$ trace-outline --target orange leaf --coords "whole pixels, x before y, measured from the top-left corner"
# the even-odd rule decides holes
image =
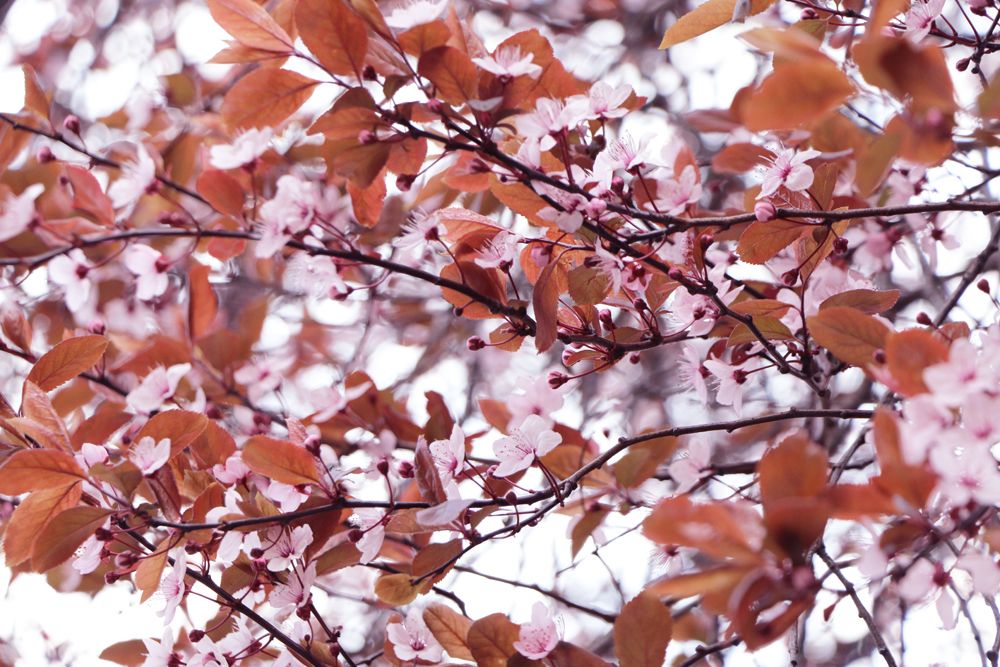
[[[709,0],[682,17],[667,29],[659,46],[661,50],[689,40],[732,21],[736,0]],[[750,15],[755,15],[763,11],[773,4],[775,0],[752,0],[751,4]]]
[[[854,308],[843,306],[827,308],[807,319],[808,328],[813,338],[837,357],[847,363],[864,369],[873,362],[875,351],[884,349],[891,330],[879,320]]]
[[[165,548],[160,551],[143,559],[135,571],[135,584],[138,589],[142,591],[140,602],[144,602],[158,590],[164,569],[167,563],[168,550]]]
[[[666,649],[672,634],[672,618],[669,609],[653,595],[646,593],[640,593],[626,604],[622,609],[614,624],[614,634],[615,652],[620,662],[620,667],[663,667]]]
[[[535,285],[532,295],[532,300],[536,322],[535,345],[538,352],[544,352],[550,348],[557,338],[559,297],[560,291],[557,276],[558,262],[549,262],[542,271]]]
[[[468,630],[468,646],[478,667],[506,667],[508,659],[516,653],[512,643],[518,640],[519,633],[518,626],[513,623],[503,614],[495,613],[474,622]]]
[[[737,251],[742,261],[753,264],[762,264],[772,258],[780,251],[800,238],[811,230],[811,225],[785,220],[773,220],[765,222],[752,222],[742,234],[738,244]]]
[[[289,70],[270,68],[262,68],[253,71],[238,81],[228,92],[224,98],[220,112],[223,120],[230,127],[236,129],[278,125],[294,113],[308,99],[318,82]]]
[[[920,329],[910,329],[890,336],[885,347],[886,357],[889,371],[896,382],[898,391],[908,396],[923,393],[928,390],[923,378],[924,370],[930,366],[947,361],[949,357],[949,346],[937,335],[929,331]]]
[[[209,420],[203,415],[189,411],[181,410],[170,410],[158,413],[148,420],[134,437],[133,441],[137,442],[144,437],[151,437],[157,442],[165,438],[171,439],[171,456],[175,455],[190,445],[199,437],[206,428]]]
[[[55,516],[39,534],[34,544],[32,556],[32,569],[37,572],[45,572],[73,556],[76,549],[100,527],[111,513],[111,510],[95,507],[81,506],[67,509]]]
[[[452,658],[471,661],[475,659],[470,651],[467,641],[469,630],[472,624],[471,620],[461,615],[441,604],[434,603],[426,607],[423,612],[423,620],[436,639]]]
[[[416,480],[421,494],[427,501],[433,504],[438,504],[447,500],[447,494],[444,489],[438,470],[425,439],[420,438],[415,447],[414,463]]]
[[[107,338],[96,334],[67,339],[59,343],[40,358],[39,358],[26,378],[44,391],[50,391],[69,381],[95,365],[101,358],[109,343]]]
[[[86,478],[84,473],[71,455],[61,451],[48,449],[32,449],[19,451],[10,456],[0,469],[0,493],[12,496],[36,490],[66,487]]]
[[[445,46],[430,50],[422,55],[418,64],[418,72],[433,83],[438,97],[448,103],[456,106],[477,98],[479,71],[467,55],[452,47]]]
[[[208,169],[201,173],[196,184],[198,193],[208,200],[214,209],[227,215],[239,218],[242,214],[246,195],[243,188],[238,181],[224,171],[212,169]]]
[[[208,0],[207,4],[213,18],[219,25],[243,45],[255,49],[285,53],[293,51],[293,41],[284,29],[258,4],[250,0]]]
[[[41,531],[52,518],[64,510],[76,505],[82,494],[82,484],[72,483],[68,486],[60,486],[34,492],[22,500],[9,520],[4,533],[3,546],[6,564],[11,567],[18,565],[30,558],[35,540]]]
[[[808,125],[835,108],[854,93],[854,86],[836,64],[829,60],[813,58],[784,62],[771,74],[751,96],[743,108],[745,126],[752,131],[780,129],[793,129]]]
[[[244,445],[242,452],[243,460],[253,471],[279,482],[293,485],[304,484],[314,484],[321,480],[316,460],[307,450],[291,442],[263,436],[252,436]]]
[[[761,499],[766,511],[767,505],[775,501],[790,498],[802,498],[818,496],[826,486],[828,467],[828,460],[825,450],[809,440],[804,434],[795,434],[785,438],[775,447],[767,451],[761,459],[757,466],[759,477]]]
[[[213,323],[215,322],[218,311],[218,298],[209,281],[210,268],[192,260],[191,267],[189,271],[189,293],[188,316],[189,331],[192,340],[196,340],[211,332]]]
[[[342,0],[298,0],[295,11],[295,22],[304,43],[325,68],[332,74],[351,75],[361,76],[368,47],[368,33],[366,23],[347,7]]]
[[[707,555],[722,558],[731,558],[740,562],[756,563],[760,560],[754,525],[760,522],[759,515],[747,504],[726,501],[720,502],[694,503],[686,495],[662,500],[643,523],[643,534],[654,543],[688,546],[698,549]]]
[[[883,291],[863,289],[855,289],[836,294],[828,298],[821,303],[819,309],[821,310],[832,307],[845,306],[854,308],[868,314],[877,314],[889,309],[899,300],[900,290],[887,290]]]

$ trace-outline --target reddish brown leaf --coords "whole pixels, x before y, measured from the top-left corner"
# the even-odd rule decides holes
[[[26,378],[44,391],[52,391],[95,365],[101,358],[109,343],[107,337],[96,335],[86,335],[62,341],[37,360]]]
[[[927,330],[913,329],[897,333],[889,337],[885,347],[886,357],[889,370],[897,385],[897,390],[905,395],[910,396],[928,391],[923,378],[924,370],[930,366],[947,361],[949,356],[949,347],[941,337]]]
[[[479,71],[467,55],[452,47],[445,46],[433,49],[423,54],[418,62],[418,73],[433,82],[438,97],[450,104],[458,106],[470,100],[477,98]]]
[[[807,319],[810,334],[822,345],[842,361],[864,369],[874,362],[874,355],[877,350],[884,350],[891,331],[888,326],[871,316],[851,307],[838,306],[824,309],[817,314]]]
[[[0,469],[0,493],[11,496],[37,490],[67,487],[85,479],[85,475],[72,456],[64,452],[50,449],[32,449],[18,451],[8,458]]]
[[[518,639],[519,633],[518,626],[513,623],[503,614],[495,613],[474,622],[469,629],[467,641],[469,649],[478,667],[506,667],[508,659],[516,653],[513,644]]]
[[[72,483],[67,486],[59,486],[34,492],[22,500],[9,520],[4,533],[3,546],[6,564],[10,567],[16,566],[30,558],[35,540],[41,531],[54,516],[78,503],[82,494],[82,484]]]
[[[535,345],[538,352],[544,352],[552,346],[556,339],[558,331],[558,311],[560,290],[557,273],[560,269],[557,262],[549,262],[542,271],[535,285],[532,295],[532,300],[536,322]]]
[[[648,593],[640,593],[623,607],[614,624],[615,653],[620,662],[620,667],[663,667],[666,649],[672,635],[672,619],[669,609],[656,597]]]
[[[303,42],[326,69],[333,74],[362,76],[368,46],[368,29],[364,21],[346,6],[342,0],[298,0],[295,11],[295,22]]]
[[[293,51],[293,41],[286,32],[267,12],[264,8],[251,0],[208,0],[207,4],[214,20],[231,35],[243,45],[255,49],[285,53]]]
[[[290,116],[308,99],[318,82],[288,70],[272,68],[262,68],[253,71],[238,81],[226,94],[220,112],[223,120],[230,128],[237,129],[278,125]]]
[[[253,471],[279,482],[293,485],[304,484],[314,484],[320,481],[320,475],[315,457],[303,448],[291,442],[263,436],[253,436],[243,445],[242,456],[244,461]]]
[[[436,639],[452,658],[471,661],[475,659],[470,650],[467,641],[468,633],[473,621],[441,604],[434,603],[427,606],[423,612],[423,620]]]
[[[55,516],[39,533],[33,546],[32,557],[32,569],[37,572],[45,572],[72,557],[77,548],[100,527],[111,513],[108,509],[95,507],[82,506],[66,509]]]

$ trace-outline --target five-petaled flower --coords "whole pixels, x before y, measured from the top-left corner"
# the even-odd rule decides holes
[[[793,149],[779,149],[775,155],[770,166],[764,169],[761,191],[756,198],[760,199],[774,195],[782,186],[793,193],[808,189],[813,184],[814,174],[812,169],[806,162],[820,155],[820,151],[809,149],[797,152]]]
[[[170,457],[171,447],[171,440],[167,438],[156,440],[150,436],[144,436],[135,443],[128,454],[128,458],[140,471],[145,476],[150,476],[166,464]]]
[[[164,402],[173,396],[181,380],[191,369],[191,363],[171,365],[169,368],[158,366],[149,372],[138,386],[127,394],[126,401],[131,409],[139,413],[149,414],[161,408]]]
[[[167,289],[169,282],[167,271],[170,265],[169,261],[159,252],[148,245],[136,244],[129,247],[125,252],[124,261],[126,268],[136,276],[136,298],[144,301],[153,299],[163,294]]]
[[[531,660],[542,660],[556,647],[561,639],[562,631],[560,624],[546,605],[540,602],[536,602],[532,609],[531,621],[520,625],[518,635],[518,640],[513,643],[513,647],[523,656]]]
[[[429,663],[437,663],[443,658],[443,649],[422,619],[420,611],[411,606],[404,621],[397,623],[389,623],[386,628],[386,635],[392,646],[393,652],[398,659],[405,662],[416,661],[425,661]]]
[[[562,436],[549,428],[549,422],[537,415],[529,415],[518,427],[511,429],[510,435],[499,439],[493,445],[494,451],[500,462],[493,474],[497,477],[505,477],[530,467],[536,459],[546,455],[562,442]]]

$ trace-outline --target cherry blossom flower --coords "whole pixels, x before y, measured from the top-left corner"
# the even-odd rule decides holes
[[[281,360],[270,357],[262,357],[244,364],[234,373],[233,378],[236,382],[246,387],[249,399],[253,402],[257,402],[265,396],[278,388],[283,379],[283,373],[291,364],[291,360]]]
[[[264,128],[251,128],[238,135],[230,145],[214,145],[210,150],[210,163],[212,167],[222,170],[237,169],[251,164],[268,149],[274,131],[269,127]]]
[[[696,438],[690,443],[686,451],[681,453],[668,467],[668,473],[677,485],[676,493],[680,494],[688,492],[700,482],[705,471],[710,469],[710,464],[712,452],[712,443],[702,438]]]
[[[955,567],[968,573],[971,577],[974,592],[992,598],[1000,591],[1000,567],[991,555],[969,550],[957,559]]]
[[[74,457],[83,470],[88,470],[94,465],[106,462],[109,457],[109,453],[106,447],[103,446],[84,442],[79,451],[75,452]]]
[[[1000,504],[1000,473],[997,469],[997,463],[987,448],[969,447],[958,448],[949,442],[944,442],[930,450],[929,460],[933,469],[940,477],[936,489],[948,502],[950,506],[959,507],[971,501],[991,505]]]
[[[535,187],[539,192],[555,202],[556,206],[547,206],[538,211],[538,217],[548,221],[555,225],[561,230],[568,233],[574,233],[582,226],[584,219],[583,213],[586,209],[586,201],[583,197],[546,184],[540,184]]]
[[[448,0],[408,0],[385,17],[386,24],[393,29],[401,31],[436,20],[445,10],[448,5]]]
[[[680,178],[676,180],[670,179],[657,181],[657,190],[656,207],[663,214],[676,216],[682,214],[689,205],[696,203],[700,200],[702,193],[702,188],[697,179],[697,174],[694,166],[688,165],[682,172]]]
[[[229,662],[220,645],[212,640],[209,636],[205,635],[193,644],[196,652],[186,663],[186,667],[228,667]]]
[[[693,344],[683,344],[682,349],[682,359],[678,361],[681,379],[684,387],[693,389],[700,403],[707,405],[708,393],[706,378],[709,373],[703,364],[702,356]]]
[[[603,190],[609,189],[613,178],[618,171],[630,172],[645,163],[647,159],[647,149],[650,138],[647,134],[637,141],[630,134],[626,133],[606,147],[602,152],[598,154],[594,162],[593,172],[596,181]]]
[[[263,494],[269,499],[277,504],[283,512],[288,512],[295,511],[304,502],[308,499],[309,494],[302,492],[295,486],[281,482],[273,481],[268,481],[266,486],[262,490]]]
[[[492,56],[475,58],[471,60],[481,68],[495,75],[504,82],[523,75],[536,80],[542,73],[542,67],[533,63],[534,57],[531,53],[523,55],[519,46],[508,46],[498,47]]]
[[[162,295],[167,289],[169,282],[167,271],[169,263],[162,254],[148,245],[140,244],[133,244],[124,252],[124,265],[137,277],[136,290],[136,298],[146,301]]]
[[[609,279],[609,293],[613,295],[617,294],[622,287],[623,279],[624,263],[617,253],[613,253],[607,250],[599,240],[595,245],[595,253],[586,259],[586,265],[595,268],[606,275]]]
[[[738,416],[742,413],[743,394],[748,387],[748,381],[753,377],[745,366],[733,365],[718,359],[706,359],[704,365],[719,381],[716,398],[719,404],[732,406]]]
[[[914,0],[906,14],[905,19],[907,37],[914,41],[919,41],[928,35],[933,26],[934,22],[941,14],[945,0]]]
[[[361,553],[360,564],[368,564],[379,554],[385,535],[383,520],[385,516],[384,510],[376,508],[356,508],[349,520],[362,534],[355,544]]]
[[[127,162],[123,166],[123,174],[108,189],[108,194],[115,209],[125,208],[130,210],[143,195],[154,192],[158,184],[156,176],[156,166],[153,159],[145,147],[140,144],[136,151],[136,160]]]
[[[494,452],[500,462],[493,474],[497,477],[505,477],[530,467],[536,459],[546,455],[562,442],[562,436],[549,428],[549,422],[538,415],[529,415],[518,427],[511,429],[510,435],[499,439],[493,445]]]
[[[341,389],[327,386],[311,391],[309,396],[309,400],[316,412],[311,415],[311,419],[314,424],[320,424],[334,417],[347,407],[350,402],[365,394],[372,385],[368,382],[364,382],[358,385]]]
[[[3,211],[0,215],[0,242],[6,241],[19,235],[26,230],[37,217],[34,202],[44,190],[44,186],[38,182],[27,187],[21,194],[9,196],[4,202]]]
[[[567,128],[566,109],[563,103],[557,100],[546,98],[537,99],[535,110],[517,117],[515,121],[519,134],[529,139],[537,140],[539,149],[543,152],[551,149],[557,141],[552,137]]]
[[[393,241],[394,246],[403,250],[421,249],[428,243],[440,239],[442,229],[438,216],[434,214],[426,215],[415,213],[413,220],[406,225],[403,235]]]
[[[243,462],[240,452],[235,452],[229,456],[223,464],[215,464],[212,468],[212,473],[216,480],[226,486],[231,486],[243,481],[250,475],[251,471],[249,467]]]
[[[504,229],[491,239],[478,251],[478,255],[474,261],[479,266],[483,268],[494,268],[509,269],[515,260],[517,252],[517,245],[520,241],[520,236]]]
[[[223,657],[231,658],[239,656],[255,645],[259,645],[256,638],[247,626],[247,622],[245,618],[241,616],[237,616],[235,622],[235,628],[224,637],[216,643],[217,652],[222,654]],[[230,660],[228,659],[222,665],[229,665]]]
[[[127,395],[126,401],[131,410],[139,413],[148,414],[160,408],[166,400],[173,396],[181,380],[191,369],[191,363],[182,363],[165,368],[162,366],[158,366],[148,373],[139,385]]]
[[[101,555],[105,542],[97,539],[96,535],[90,535],[76,551],[71,565],[73,569],[82,575],[88,574],[97,569],[101,561]],[[110,524],[106,522],[103,528],[107,529]]]
[[[990,365],[982,363],[979,353],[974,344],[967,339],[958,339],[950,347],[948,361],[930,366],[923,371],[924,380],[936,399],[949,406],[956,406],[961,404],[967,396],[996,386],[997,375]]]
[[[814,178],[813,169],[805,162],[820,155],[820,151],[810,149],[798,152],[793,149],[779,149],[775,155],[771,165],[764,170],[762,188],[756,199],[768,197],[776,193],[780,187],[784,187],[788,190],[794,192],[805,190],[812,185]]]
[[[531,622],[519,625],[518,640],[513,643],[513,647],[523,656],[531,660],[542,660],[556,647],[561,639],[562,633],[561,627],[549,608],[541,602],[536,602],[532,609]]]
[[[318,223],[332,225],[336,223],[343,206],[340,196],[335,188],[321,188],[320,184],[291,175],[284,175],[278,179],[275,196],[262,205],[260,211],[261,225],[260,225],[261,237],[255,247],[255,255],[260,258],[272,257],[294,236],[307,230],[312,225]]]
[[[520,377],[517,382],[517,389],[521,392],[509,395],[507,399],[507,407],[511,417],[507,428],[513,428],[519,426],[529,415],[537,415],[544,419],[548,425],[552,423],[551,414],[559,410],[564,405],[563,392],[552,388],[549,384],[545,374],[541,373],[534,379],[527,377]]]
[[[283,276],[283,283],[286,289],[293,292],[307,294],[317,299],[332,298],[348,294],[350,290],[339,274],[338,266],[332,258],[319,255],[312,255],[305,253],[296,253],[289,260]]]
[[[411,607],[402,623],[389,623],[386,628],[386,635],[393,647],[393,651],[398,659],[405,662],[421,660],[431,663],[439,663],[443,656],[443,648],[437,641],[423,620],[419,610]]]
[[[272,545],[264,551],[264,557],[267,561],[267,569],[273,572],[277,572],[285,570],[293,559],[302,557],[306,548],[313,542],[313,534],[310,525],[303,525],[295,528],[290,531],[280,527],[269,529],[265,542]]]
[[[170,438],[163,438],[157,442],[152,436],[145,436],[133,445],[128,454],[128,458],[140,471],[145,476],[149,476],[161,468],[170,459],[171,443]]]
[[[286,617],[299,608],[307,604],[310,599],[310,592],[317,576],[316,569],[316,563],[312,562],[301,573],[296,569],[289,573],[286,583],[276,585],[268,598],[269,604],[279,610],[278,612],[279,618]]]
[[[924,559],[920,559],[911,565],[904,576],[898,583],[898,589],[900,597],[912,604],[920,603],[930,596],[934,598],[937,611],[945,629],[953,629],[956,624],[955,601],[947,588],[950,577],[940,564],[935,564]]]
[[[613,87],[602,80],[594,83],[587,95],[577,95],[570,97],[567,101],[567,113],[573,117],[572,125],[585,120],[602,120],[620,118],[627,114],[628,110],[621,106],[632,93],[631,87],[627,84],[617,87]]]
[[[174,561],[174,565],[162,579],[158,591],[163,597],[165,602],[164,607],[158,614],[163,617],[164,625],[168,626],[172,621],[178,606],[186,594],[185,576],[186,572],[186,555],[182,548],[171,550],[170,554]]]
[[[164,631],[162,638],[158,643],[148,638],[142,640],[146,650],[146,658],[140,667],[175,667],[181,663],[180,655],[174,651],[174,638],[172,629],[168,627]]]
[[[74,313],[80,310],[90,297],[92,285],[89,275],[93,267],[80,249],[73,249],[67,254],[56,257],[49,262],[48,267],[49,280],[62,287],[68,309]]]
[[[449,439],[432,441],[429,445],[429,450],[443,480],[447,483],[452,483],[463,469],[465,461],[465,435],[460,426],[455,424]]]

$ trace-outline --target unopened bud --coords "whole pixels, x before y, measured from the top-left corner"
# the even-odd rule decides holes
[[[792,269],[782,274],[781,279],[784,284],[788,286],[793,286],[797,282],[799,278],[799,274],[798,269]]]
[[[50,148],[47,146],[41,146],[36,153],[36,159],[39,163],[44,164],[54,161],[56,159]]]
[[[886,355],[884,349],[876,349],[873,353],[872,357],[874,362],[881,365],[886,362]]]
[[[963,58],[958,60],[956,64],[956,69],[963,72],[967,69],[970,63],[971,59],[969,58]]]
[[[408,461],[402,461],[398,466],[398,473],[401,478],[408,479],[413,479],[415,472],[414,465]]]
[[[758,201],[754,207],[754,214],[756,219],[761,222],[766,222],[772,220],[776,217],[776,208],[770,201]]]
[[[991,288],[989,282],[984,278],[977,281],[977,288],[981,291],[987,294],[991,294]]]
[[[264,550],[258,547],[251,549],[250,554],[251,558],[258,559],[262,558],[264,554]]]
[[[814,20],[818,18],[819,14],[812,7],[807,7],[801,11],[800,16],[801,20]]]
[[[364,536],[364,532],[358,529],[353,529],[348,532],[348,538],[350,542],[355,543],[361,540]]]
[[[362,73],[362,77],[366,80],[371,81],[375,81],[377,78],[377,73],[373,66],[369,65],[366,65]]]
[[[388,474],[389,470],[389,464],[386,459],[382,459],[375,465],[378,472],[384,476]]]
[[[673,267],[669,269],[667,274],[670,279],[680,283],[684,276],[683,271],[676,267]]]
[[[628,360],[631,364],[636,365],[640,363],[640,354],[637,352],[633,352],[628,356]]]
[[[398,189],[404,192],[409,191],[417,177],[415,175],[407,174],[401,174],[397,176],[396,185]]]
[[[205,637],[205,631],[198,629],[193,629],[189,632],[188,636],[191,642],[195,643],[199,641]]]
[[[916,317],[916,321],[923,326],[932,326],[933,322],[930,316],[925,312],[921,311]]]
[[[569,381],[569,377],[565,374],[559,371],[551,371],[548,375],[548,383],[551,388],[556,389],[564,385]]]
[[[703,251],[707,250],[714,242],[714,237],[710,234],[704,234],[699,238],[700,246]]]
[[[436,114],[441,114],[444,110],[444,104],[439,99],[433,98],[427,101],[427,106],[428,110]]]
[[[467,346],[470,351],[478,351],[484,349],[486,345],[485,341],[481,337],[477,336],[471,336],[467,341]]]
[[[104,576],[105,583],[112,584],[122,577],[119,573],[112,571],[108,571]]]
[[[358,139],[359,143],[367,145],[377,143],[378,139],[376,133],[370,130],[366,129],[360,131],[358,135]]]
[[[99,319],[95,319],[89,324],[88,329],[92,334],[99,335],[103,335],[106,330],[106,326],[104,322]]]
[[[63,127],[66,131],[79,136],[81,126],[79,118],[75,115],[71,114],[64,119],[63,123]]]
[[[846,238],[842,237],[839,237],[834,240],[833,244],[833,248],[834,252],[841,255],[846,253],[849,248],[849,244]]]
[[[507,503],[511,504],[515,503],[517,499],[516,495],[513,491],[509,491],[504,497]]]

